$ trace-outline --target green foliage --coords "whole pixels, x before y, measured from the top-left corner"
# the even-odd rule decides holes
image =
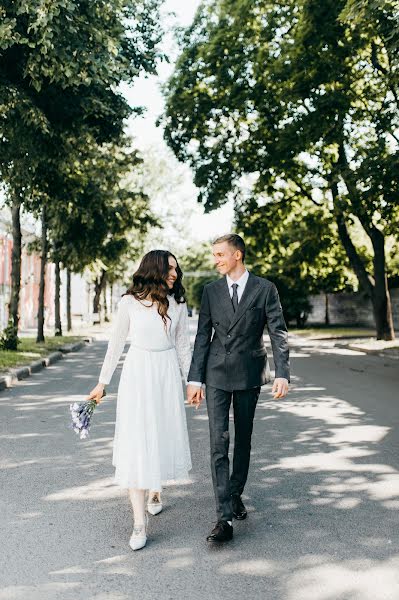
[[[332,171],[336,164],[340,144],[344,143],[351,158],[351,168],[359,165],[356,178],[364,189],[359,206],[348,206],[348,212],[363,210],[386,224],[397,214],[397,153],[392,135],[398,127],[397,106],[390,90],[391,80],[372,65],[372,43],[378,58],[383,64],[387,63],[383,42],[377,38],[371,39],[354,26],[345,26],[339,18],[346,2],[329,0],[323,3],[306,0],[300,2],[234,2],[226,0],[206,3],[183,39],[183,50],[167,89],[168,99],[165,117],[167,141],[181,160],[189,160],[195,171],[196,184],[201,188],[201,199],[209,211],[223,203],[245,173],[253,173],[257,176],[255,192],[268,194],[278,190],[282,198],[309,196],[316,189],[325,194],[330,188]],[[291,184],[289,197],[281,185],[282,180]],[[342,189],[342,205],[347,206],[348,195]]]
[[[180,260],[180,265],[183,271],[187,271],[191,272],[196,271],[206,271],[213,270],[212,248],[210,244],[206,243],[202,243],[189,247]]]
[[[53,0],[43,3],[32,0],[8,0],[0,3],[1,27],[1,49],[5,65],[13,63],[23,69],[24,78],[38,91],[47,83],[57,83],[63,88],[86,86],[99,82],[118,85],[122,78],[129,81],[143,71],[154,73],[158,56],[157,46],[162,36],[158,18],[159,0],[143,0],[134,3],[122,0],[103,0],[92,2],[85,0],[78,2],[71,0]]]
[[[284,317],[287,324],[295,323],[296,327],[303,327],[306,323],[311,310],[311,305],[309,299],[309,294],[306,285],[306,281],[300,278],[300,273],[292,269],[282,277],[271,273],[270,278],[277,287],[282,303]]]
[[[0,167],[2,178],[14,194],[22,195],[25,203],[37,189],[42,190],[42,177],[47,171],[48,163],[57,157],[57,151],[63,151],[90,132],[98,142],[116,141],[123,131],[123,122],[133,111],[116,87],[123,81],[130,81],[142,71],[153,73],[159,54],[157,47],[162,31],[157,22],[158,12],[158,0],[142,0],[134,4],[121,0],[104,0],[98,2],[59,0],[44,4],[31,0],[1,1],[0,14],[2,23],[0,53],[0,125],[2,133],[0,144]]]
[[[399,21],[398,4],[396,0],[349,0],[341,14],[342,20],[357,27],[361,27],[364,32],[367,31],[368,36],[373,39],[376,35],[380,37],[389,57],[391,63],[399,64]],[[396,70],[396,78],[396,84],[399,84]]]
[[[201,302],[203,289],[206,284],[217,279],[218,275],[214,269],[212,258],[212,252],[210,244],[203,243],[203,244],[190,247],[181,259],[179,264],[183,271],[183,284],[186,290],[187,302],[189,306],[199,309]]]
[[[280,204],[286,216],[306,200],[326,212],[334,219],[339,237],[361,286],[380,307],[375,311],[385,312],[386,300],[384,285],[386,268],[383,248],[385,236],[397,235],[399,218],[399,147],[398,24],[397,3],[349,0],[293,1],[210,0],[201,6],[192,25],[181,38],[182,52],[166,90],[165,138],[180,161],[190,161],[200,193],[199,199],[208,211],[218,207],[232,196],[239,199],[241,192],[254,199],[257,217],[263,212],[268,217],[269,204]],[[371,274],[358,248],[351,242],[350,232],[354,222],[359,223],[372,243],[373,261]],[[253,244],[262,256],[267,256],[267,247],[260,232]],[[317,258],[315,271],[330,269],[326,264],[328,252],[323,251]],[[280,223],[278,215],[268,227],[279,231]],[[331,218],[323,218],[328,236],[332,226]],[[333,257],[327,261],[332,266],[340,263]]]
[[[215,276],[202,276],[204,277],[199,277],[195,279],[192,283],[189,288],[188,299],[189,300],[188,304],[198,310],[200,309],[202,296],[205,285],[212,282],[218,278]]]
[[[152,221],[146,197],[139,189],[132,189],[122,183],[128,171],[136,167],[139,161],[136,153],[129,151],[130,140],[123,133],[126,119],[142,109],[130,107],[120,91],[120,83],[129,82],[142,73],[154,73],[157,60],[162,57],[157,47],[163,33],[158,21],[159,0],[140,0],[134,3],[126,0],[103,0],[99,2],[63,0],[42,3],[35,0],[0,1],[0,129],[0,176],[6,185],[8,201],[17,198],[23,202],[24,209],[39,216],[45,208],[52,257],[74,270],[80,271],[93,261],[101,259],[112,265],[128,247],[127,232],[135,228],[138,240]]]
[[[310,201],[293,202],[289,205],[278,202],[269,202],[262,207],[254,197],[243,202],[236,210],[236,227],[246,241],[247,249],[247,261],[253,271],[274,281],[278,288],[285,316],[287,322],[295,320],[299,327],[305,322],[310,310],[309,295],[324,292],[330,293],[350,289],[351,275],[347,258],[339,242],[333,219],[325,208],[315,207]]]
[[[88,144],[63,165],[63,170],[53,174],[53,187],[51,195],[53,201],[50,205],[50,214],[53,245],[53,251],[59,260],[75,271],[80,271],[98,258],[107,264],[115,263],[117,259],[131,244],[128,235],[128,231],[135,230],[135,240],[140,240],[149,226],[154,223],[146,196],[139,189],[135,189],[128,185],[126,178],[127,173],[138,165],[140,160],[136,152],[128,150],[114,144],[105,144],[100,147],[94,143]]]
[[[338,240],[334,222],[330,214],[324,208],[317,208],[308,201],[297,202],[287,205],[271,202],[264,206],[260,206],[253,200],[237,209],[236,223],[245,239],[248,247],[248,261],[265,275],[269,272],[283,276],[293,270],[306,284],[306,288],[311,295],[322,291],[331,292],[343,290],[349,280],[348,262]]]
[[[3,331],[0,340],[0,350],[16,351],[20,342],[18,335],[18,331],[16,326],[15,328],[13,321],[10,319],[7,326]]]

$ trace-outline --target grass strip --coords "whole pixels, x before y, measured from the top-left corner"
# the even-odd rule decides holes
[[[27,365],[34,361],[46,356],[50,353],[57,350],[64,345],[76,342],[85,339],[81,336],[54,336],[46,338],[45,342],[36,343],[34,338],[26,337],[20,338],[21,342],[18,346],[18,351],[0,350],[0,371],[6,371],[9,369]]]

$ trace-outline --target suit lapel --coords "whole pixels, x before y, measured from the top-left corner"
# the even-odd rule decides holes
[[[240,301],[236,312],[233,311],[233,317],[230,323],[229,330],[233,327],[244,314],[246,310],[260,289],[260,285],[257,280],[256,277],[249,273],[249,277],[242,296]],[[227,293],[229,297],[231,308],[232,305],[228,290],[227,281],[226,282],[226,287]]]
[[[225,276],[219,280],[220,292],[220,305],[224,313],[227,317],[228,321],[232,320],[235,314],[230,296],[226,277]]]

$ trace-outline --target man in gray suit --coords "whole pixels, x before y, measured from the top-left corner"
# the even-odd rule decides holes
[[[224,542],[232,539],[233,534],[232,519],[246,519],[247,512],[241,498],[248,475],[254,414],[261,387],[270,380],[270,370],[263,340],[263,329],[267,326],[271,342],[275,367],[275,378],[272,390],[275,398],[282,398],[288,393],[289,365],[288,335],[276,286],[268,280],[249,273],[245,266],[245,244],[242,238],[234,233],[216,239],[213,245],[213,254],[216,268],[224,277],[205,286],[199,316],[198,327],[188,379],[187,396],[189,403],[199,406],[204,396],[202,384],[206,383],[206,399],[209,418],[212,478],[216,501],[218,522],[207,538],[208,542]],[[235,443],[231,477],[228,457],[229,443],[229,411],[232,398],[234,411]]]

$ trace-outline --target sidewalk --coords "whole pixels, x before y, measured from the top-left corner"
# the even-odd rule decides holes
[[[300,334],[296,333],[290,333],[290,336],[300,340],[311,340],[314,342],[327,343],[333,347],[352,350],[374,355],[396,359],[399,359],[399,339],[391,341],[379,340],[371,336],[360,335],[357,337],[351,334],[347,336],[341,334],[334,337],[334,331],[326,332],[326,336],[314,335],[310,329],[308,336],[304,330]]]
[[[84,337],[89,336],[94,338],[98,335],[102,335],[106,332],[113,326],[110,320],[110,322],[92,325],[85,323],[79,321],[74,323],[71,331],[67,333],[66,328],[63,328],[63,335],[80,336]],[[36,337],[37,333],[37,328],[31,328],[19,331],[19,337]],[[44,332],[45,337],[50,337],[54,336],[54,329],[52,328],[50,329],[45,329]]]
[[[93,340],[100,341],[107,340],[112,326],[111,323],[100,323],[102,324],[91,325],[75,328],[67,335],[71,337],[71,343],[65,342],[54,350],[31,361],[26,364],[22,361],[16,366],[0,369],[0,392],[15,385],[19,381],[26,378],[59,361],[66,355],[72,352],[76,352],[84,348],[87,343],[92,343]],[[19,332],[19,338],[35,338],[37,333],[35,329],[27,329]],[[53,338],[54,334],[53,330],[44,330],[45,338]],[[82,339],[76,342],[75,338],[80,336]]]
[[[368,339],[361,339],[348,341],[343,343],[336,343],[335,346],[339,348],[345,348],[379,356],[399,359],[399,340],[388,341],[380,340],[373,338]]]

